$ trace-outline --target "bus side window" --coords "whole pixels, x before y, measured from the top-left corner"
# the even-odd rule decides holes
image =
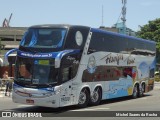
[[[118,53],[126,50],[127,48],[127,43],[128,45],[127,39],[126,39],[122,37],[116,36],[109,34],[94,32],[93,31],[92,35],[88,51],[88,54],[90,54],[94,52],[102,51],[109,52],[114,52]]]
[[[62,82],[64,82],[70,80],[72,77],[72,68],[70,67],[65,67],[67,68],[62,68]]]

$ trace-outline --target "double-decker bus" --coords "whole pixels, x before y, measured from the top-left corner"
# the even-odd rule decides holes
[[[54,108],[72,105],[77,105],[81,107],[85,107],[89,104],[94,105],[98,105],[101,100],[109,99],[126,96],[132,96],[135,98],[142,96],[146,92],[153,90],[154,84],[154,76],[155,62],[156,46],[155,42],[138,38],[102,30],[96,28],[92,28],[84,26],[72,25],[39,25],[35,26],[31,26],[24,35],[18,49],[12,50],[17,52],[15,67],[15,73],[12,98],[15,103],[32,104],[38,106],[54,107]],[[12,53],[11,51],[6,54]]]

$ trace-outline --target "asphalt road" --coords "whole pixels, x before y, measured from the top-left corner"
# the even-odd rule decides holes
[[[49,116],[51,116],[46,118],[49,119],[74,119],[79,120],[84,118],[83,116],[90,116],[84,119],[91,120],[97,119],[95,116],[100,116],[98,119],[103,119],[101,120],[112,119],[110,120],[119,119],[128,120],[128,117],[116,117],[115,115],[115,111],[117,111],[117,116],[119,112],[120,113],[124,113],[123,116],[130,113],[134,115],[135,114],[137,115],[142,113],[147,114],[149,110],[150,111],[151,111],[153,116],[151,117],[141,117],[137,116],[132,118],[129,114],[130,120],[134,119],[143,120],[149,119],[154,120],[159,120],[159,118],[157,117],[152,117],[155,116],[157,111],[160,115],[160,105],[160,83],[156,83],[155,86],[154,90],[148,93],[146,93],[144,97],[133,99],[131,97],[127,97],[116,99],[102,101],[100,105],[96,106],[90,106],[86,108],[81,109],[76,106],[73,106],[56,109],[52,108],[39,107],[30,105],[19,104],[15,103],[12,102],[11,97],[5,97],[1,96],[0,99],[0,111],[9,112],[19,112],[25,114],[29,112],[32,113],[37,113],[37,115]],[[40,120],[43,119],[47,119],[43,117],[44,118],[28,118],[31,119],[36,119]],[[8,120],[8,118],[2,118],[1,116],[0,120],[4,119]],[[114,116],[109,117],[105,117],[109,115],[109,114]],[[11,118],[16,120],[18,118]],[[139,111],[141,112],[136,112]]]

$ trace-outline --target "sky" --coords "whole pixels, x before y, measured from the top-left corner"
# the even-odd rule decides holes
[[[121,12],[122,6],[122,0],[0,0],[0,25],[2,25],[2,23],[5,18],[9,19],[9,17],[11,13],[13,14],[11,19],[10,26],[13,27],[28,27],[33,25],[44,24],[64,24],[79,25],[83,25],[92,27],[97,28],[101,26],[102,24],[102,4],[103,6],[103,25],[107,27],[110,27],[114,25],[114,24],[118,22],[116,21],[121,22],[119,18]],[[127,9],[126,16],[127,21],[126,22],[127,27],[132,29],[135,31],[139,30],[139,26],[142,26],[146,24],[151,20],[155,20],[156,18],[160,18],[160,0],[127,0],[127,4],[126,5]]]

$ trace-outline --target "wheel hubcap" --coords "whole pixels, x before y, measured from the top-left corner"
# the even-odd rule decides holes
[[[137,96],[137,88],[135,86],[133,95],[136,96]]]
[[[94,102],[98,101],[99,96],[98,91],[94,91],[92,97],[91,98],[92,102]]]
[[[141,95],[143,95],[145,90],[144,85],[142,85],[141,91]]]
[[[86,100],[86,94],[83,92],[81,92],[79,98],[79,104],[84,104]]]
[[[142,89],[143,94],[145,90],[144,85],[143,84]]]

